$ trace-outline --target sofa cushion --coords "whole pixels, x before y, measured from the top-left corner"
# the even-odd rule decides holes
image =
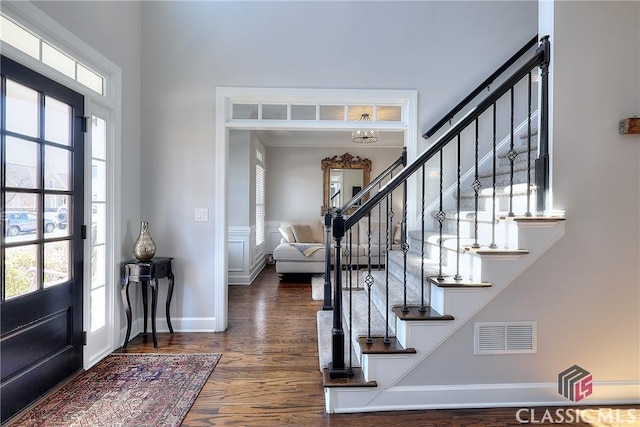
[[[286,243],[282,243],[275,248],[273,254],[274,258],[277,262],[280,261],[315,262],[324,263],[325,259],[325,250],[323,246],[308,256],[305,256],[301,250],[293,244]]]
[[[290,227],[295,237],[295,241],[299,243],[318,243],[315,238],[309,225],[298,224],[294,224]]]
[[[314,237],[314,242],[320,243],[324,243],[324,226],[322,220],[302,220],[300,221],[282,221],[280,226],[281,232],[290,244],[291,243],[295,242],[295,237],[291,231],[291,226],[295,224],[298,225],[306,225],[310,226],[312,233]],[[289,236],[284,234],[292,233]],[[291,240],[288,240],[290,236]]]

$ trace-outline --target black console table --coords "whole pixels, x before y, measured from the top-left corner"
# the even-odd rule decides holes
[[[166,302],[166,320],[170,333],[174,334],[170,318],[170,304],[172,296],[174,284],[174,277],[171,267],[171,262],[173,258],[167,257],[157,257],[147,261],[130,260],[124,263],[124,275],[122,285],[121,293],[126,312],[127,320],[127,330],[123,348],[126,349],[130,335],[132,323],[132,318],[131,305],[129,295],[129,286],[130,282],[140,283],[142,287],[142,293],[144,317],[144,333],[147,333],[147,302],[148,296],[147,287],[150,283],[152,300],[151,311],[151,319],[152,333],[154,348],[157,348],[156,323],[157,300],[158,294],[158,279],[164,278],[168,279],[169,284]]]

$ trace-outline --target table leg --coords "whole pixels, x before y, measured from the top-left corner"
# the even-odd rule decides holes
[[[156,313],[157,309],[158,289],[158,283],[156,278],[152,277],[150,281],[152,298],[151,315],[152,335],[153,339],[154,349],[158,347],[157,341],[156,328]]]
[[[124,304],[127,320],[127,329],[125,338],[123,346],[123,349],[126,349],[130,337],[132,322],[132,316],[131,307],[128,289],[129,285],[128,275],[123,280],[121,291],[121,296]]]
[[[167,276],[169,284],[166,302],[166,319],[169,330],[171,334],[175,334],[174,333],[171,322],[170,315],[170,305],[172,297],[174,286],[174,275],[170,272]]]
[[[147,331],[148,305],[148,286],[146,281],[145,280],[141,280],[142,295],[143,307],[143,326],[143,331],[146,336]]]

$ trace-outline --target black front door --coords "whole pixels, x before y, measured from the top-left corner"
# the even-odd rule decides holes
[[[82,368],[82,283],[83,243],[82,239],[83,197],[83,145],[82,122],[85,101],[81,95],[3,56],[1,70],[1,187],[0,210],[3,226],[0,236],[0,255],[2,263],[0,305],[1,332],[0,345],[0,385],[1,419],[5,421],[74,373]]]

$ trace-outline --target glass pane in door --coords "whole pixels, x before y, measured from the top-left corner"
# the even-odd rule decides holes
[[[38,188],[38,173],[39,145],[36,143],[25,139],[6,136],[6,182],[8,187],[19,188]]]
[[[70,190],[72,185],[71,178],[71,152],[66,149],[50,146],[46,146],[45,151],[45,164],[44,168],[45,180],[45,189],[58,190]]]
[[[10,243],[15,243],[34,240],[38,238],[38,220],[35,214],[37,210],[37,197],[34,193],[12,192],[5,192],[5,210],[3,214],[5,235],[5,242]]]
[[[46,288],[64,283],[70,279],[69,267],[70,263],[70,245],[68,240],[45,243],[44,246],[44,287]]]
[[[66,145],[69,145],[71,140],[71,127],[72,111],[70,106],[51,97],[45,95],[45,139],[48,141]]]
[[[90,325],[90,330],[92,333],[106,325],[106,275],[105,260],[106,254],[104,245],[100,245],[92,247],[92,258],[91,283],[90,308],[91,312]]]
[[[68,208],[71,204],[72,200],[70,196],[66,195],[56,195],[49,195],[56,201],[54,203],[56,207],[54,216],[56,223],[56,235],[67,236],[70,234],[71,228],[70,220],[71,220]]]
[[[39,137],[39,92],[11,80],[7,80],[6,85],[6,96],[5,100],[6,104],[6,130],[33,137]]]
[[[4,267],[5,299],[9,300],[38,290],[37,263],[37,245],[26,245],[6,249]]]

